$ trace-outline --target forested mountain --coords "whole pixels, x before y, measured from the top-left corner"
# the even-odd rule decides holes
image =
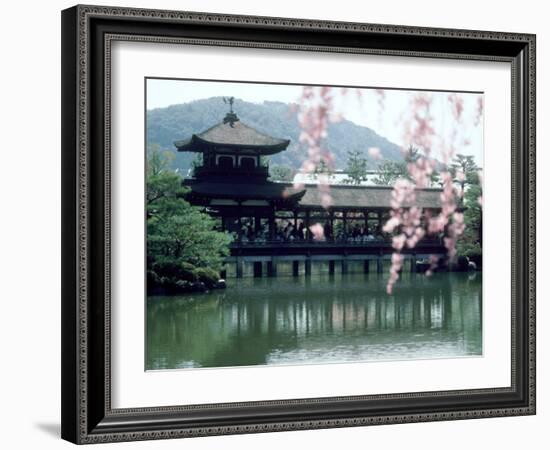
[[[158,144],[161,148],[174,151],[177,155],[173,165],[186,174],[195,155],[185,152],[179,154],[172,143],[176,140],[185,139],[222,121],[228,109],[221,97],[214,97],[183,104],[174,105],[147,111],[147,146]],[[296,112],[291,109],[289,104],[278,102],[250,103],[235,98],[234,109],[242,122],[262,132],[277,138],[290,139],[291,142],[287,150],[271,157],[271,164],[287,165],[295,169],[300,167],[306,155],[305,147],[299,142],[300,130]],[[325,145],[335,156],[336,169],[345,169],[347,163],[348,151],[361,150],[366,158],[368,148],[375,147],[380,148],[383,159],[395,161],[403,159],[399,147],[366,127],[359,126],[347,120],[342,121],[330,124]],[[375,161],[369,161],[370,168],[375,168]]]

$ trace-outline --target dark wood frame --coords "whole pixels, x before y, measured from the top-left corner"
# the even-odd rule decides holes
[[[76,6],[62,12],[62,437],[76,443],[86,443],[335,427],[535,414],[535,35],[275,18],[88,6]],[[445,58],[508,61],[512,68],[512,321],[512,385],[505,388],[396,394],[206,405],[145,408],[128,410],[112,409],[110,399],[110,171],[110,103],[110,42],[118,39],[125,40],[200,44]]]

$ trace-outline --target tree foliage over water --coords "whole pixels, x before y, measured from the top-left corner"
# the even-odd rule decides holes
[[[169,169],[169,158],[157,148],[152,148],[148,156],[147,179],[147,255],[152,267],[155,263],[187,264],[189,268],[207,268],[220,272],[224,258],[228,255],[231,238],[227,233],[215,230],[215,220],[199,208],[191,205],[184,199],[188,190],[182,186],[180,176]]]

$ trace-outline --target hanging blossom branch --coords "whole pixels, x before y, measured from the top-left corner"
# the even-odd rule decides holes
[[[323,147],[323,142],[327,135],[328,126],[330,121],[338,121],[340,118],[332,113],[333,105],[332,88],[324,86],[320,87],[304,86],[300,102],[300,109],[298,115],[298,120],[302,131],[298,140],[307,146],[307,157],[303,163],[301,169],[303,173],[308,174],[313,173],[318,167],[323,166],[329,171],[334,169],[334,157],[328,150]],[[329,179],[327,173],[321,173],[319,176],[319,190],[321,194],[321,203],[324,208],[331,206],[333,202],[330,193]],[[294,186],[297,188],[301,186]]]
[[[388,294],[392,293],[394,284],[398,281],[404,258],[401,251],[405,248],[414,248],[424,236],[444,233],[444,244],[447,250],[449,261],[453,260],[456,255],[456,241],[464,230],[464,218],[462,213],[457,210],[460,198],[465,194],[454,186],[453,177],[448,167],[455,153],[455,147],[464,108],[463,98],[456,94],[448,94],[448,102],[454,122],[449,142],[436,135],[430,109],[433,99],[428,93],[419,92],[412,96],[410,101],[409,116],[404,119],[404,141],[421,150],[422,154],[414,159],[410,158],[407,165],[407,171],[412,181],[399,178],[393,187],[390,218],[382,229],[388,233],[395,233],[392,239],[393,254],[387,289]],[[306,174],[313,173],[322,165],[329,171],[334,169],[334,157],[327,149],[323,148],[323,141],[327,135],[329,123],[342,118],[334,112],[334,89],[329,87],[304,87],[299,103],[300,107],[298,118],[301,129],[300,142],[307,146],[307,156],[300,170]],[[441,199],[441,211],[434,217],[417,206],[417,190],[428,187],[433,174],[437,168],[439,162],[431,156],[431,149],[439,138],[444,168],[440,174],[442,188]],[[318,175],[322,206],[327,209],[333,204],[327,172]],[[384,90],[379,89],[375,91],[380,115],[384,108],[386,94]],[[480,124],[483,114],[483,99],[479,98],[473,126]],[[324,239],[323,227],[319,224],[314,224],[310,229],[316,240]],[[437,265],[439,258],[433,254],[430,258],[431,264],[427,274],[431,274]],[[369,149],[369,155],[374,159],[380,159],[379,149]],[[354,89],[359,101],[363,98],[361,89]],[[454,175],[459,180],[466,175],[459,172]],[[345,96],[349,89],[343,88],[340,93]],[[461,145],[469,145],[465,139]],[[304,186],[294,185],[297,189]]]
[[[323,146],[324,140],[327,136],[329,123],[341,120],[341,116],[334,112],[333,95],[333,88],[325,86],[318,87],[304,86],[299,102],[298,121],[302,131],[298,140],[307,147],[307,157],[301,167],[301,171],[306,174],[312,174],[321,167],[326,171],[318,174],[318,186],[321,204],[326,210],[334,203],[330,192],[329,173],[334,170],[334,157],[330,151]],[[311,226],[310,230],[316,241],[324,239],[323,227],[318,223]],[[295,183],[295,188],[304,187]],[[346,95],[344,89],[341,94]]]
[[[427,234],[435,235],[445,233],[443,240],[449,261],[453,261],[456,256],[456,241],[464,231],[464,215],[457,210],[459,199],[463,196],[463,192],[455,188],[452,175],[447,168],[454,155],[455,144],[458,134],[458,125],[461,121],[464,108],[463,99],[456,94],[449,94],[448,100],[454,122],[449,144],[441,143],[442,155],[445,168],[440,174],[442,187],[441,199],[441,211],[434,217],[425,212],[424,216],[426,220],[422,223],[423,210],[417,206],[416,190],[428,187],[431,177],[437,166],[437,161],[431,157],[431,150],[436,137],[430,107],[433,99],[427,93],[417,93],[411,99],[411,117],[405,121],[404,140],[421,149],[422,155],[407,164],[407,170],[413,182],[400,179],[395,183],[392,195],[392,210],[390,218],[383,228],[385,232],[396,233],[392,239],[393,255],[387,287],[387,291],[390,295],[399,277],[399,272],[402,268],[404,258],[401,253],[404,247],[413,248]],[[438,258],[434,254],[430,258],[430,267],[426,273],[430,276],[437,264]],[[457,178],[465,177],[464,173],[457,173]]]

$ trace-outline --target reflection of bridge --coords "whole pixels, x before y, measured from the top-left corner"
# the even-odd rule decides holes
[[[292,263],[292,274],[297,277],[300,272],[300,264],[303,263],[303,271],[306,276],[311,275],[312,264],[316,262],[328,263],[328,270],[330,274],[335,273],[337,261],[342,274],[348,273],[349,264],[353,262],[363,262],[363,272],[368,273],[371,269],[371,261],[379,274],[383,271],[383,262],[391,259],[393,249],[390,242],[385,240],[367,242],[327,241],[306,241],[290,242],[272,241],[250,242],[234,242],[231,246],[230,256],[226,260],[227,265],[234,265],[236,278],[242,278],[244,264],[252,264],[254,277],[261,277],[264,273],[268,276],[277,276],[277,263]],[[414,249],[404,248],[402,252],[411,272],[416,272],[416,263],[418,259],[429,259],[431,255],[444,256],[446,252],[445,248],[440,239],[420,241]]]

